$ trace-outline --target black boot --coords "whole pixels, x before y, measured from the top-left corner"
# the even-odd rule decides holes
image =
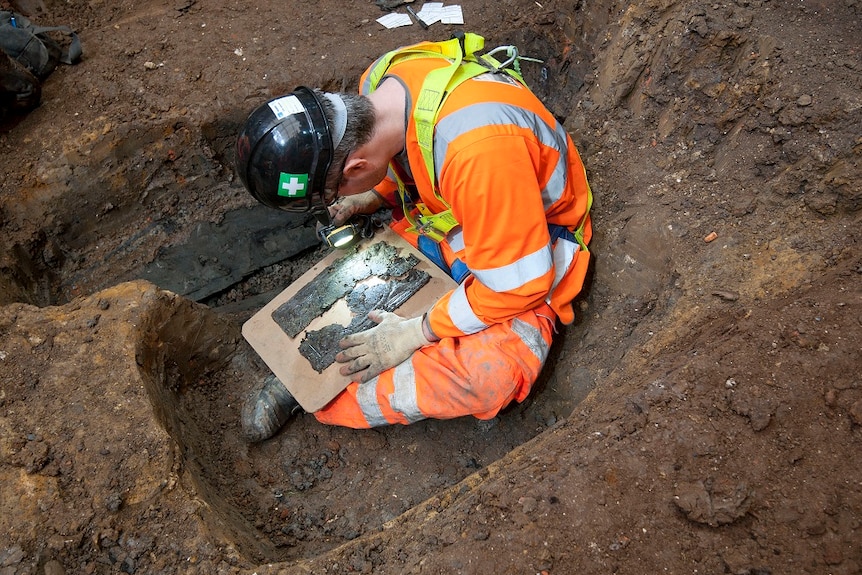
[[[265,379],[263,387],[257,395],[250,398],[243,407],[242,416],[243,433],[249,442],[258,442],[269,438],[276,434],[287,421],[294,415],[302,411],[301,407],[279,379],[272,374]]]

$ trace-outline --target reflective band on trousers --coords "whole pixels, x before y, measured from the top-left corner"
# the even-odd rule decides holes
[[[544,363],[547,357],[549,350],[549,346],[545,344],[540,331],[531,325],[515,317],[512,323],[512,330],[517,333],[526,346],[530,349],[538,361]]]
[[[392,409],[403,414],[408,423],[413,423],[421,420],[425,418],[420,409],[418,403],[415,372],[411,361],[406,361],[395,368],[393,373],[394,391],[389,397],[389,401]],[[365,406],[361,405],[364,411]]]
[[[385,425],[388,423],[383,415],[376,400],[376,387],[378,378],[375,378],[368,382],[359,384],[356,393],[356,399],[361,408],[369,427],[373,427]]]

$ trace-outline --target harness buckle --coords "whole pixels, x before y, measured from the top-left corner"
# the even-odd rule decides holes
[[[499,73],[505,68],[513,65],[519,58],[519,52],[517,47],[513,45],[506,46],[500,46],[491,50],[482,56],[483,59],[488,58],[488,62],[491,66],[494,73]],[[493,56],[493,55],[503,51],[505,51],[508,58],[501,63],[497,63]]]

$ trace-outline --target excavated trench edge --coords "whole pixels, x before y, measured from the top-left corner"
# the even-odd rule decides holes
[[[154,308],[141,330],[142,337],[136,353],[136,360],[156,418],[179,447],[185,472],[183,476],[190,480],[192,489],[208,504],[201,508],[207,525],[234,543],[242,553],[250,557],[272,557],[276,555],[275,547],[244,518],[238,509],[223,498],[208,478],[207,462],[196,455],[201,450],[197,447],[209,437],[197,425],[195,416],[187,410],[189,406],[180,398],[180,391],[189,385],[226,366],[235,352],[241,336],[237,328],[203,306],[183,297],[164,291],[159,291],[155,297],[161,300]]]

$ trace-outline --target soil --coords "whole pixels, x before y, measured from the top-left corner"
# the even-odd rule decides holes
[[[217,2],[202,0],[1,0],[42,25],[70,25],[82,37],[84,60],[55,70],[44,83],[40,108],[3,120],[0,200],[0,574],[123,573],[611,573],[850,574],[862,572],[862,226],[862,2],[852,0],[698,2],[694,0],[464,0],[464,24],[385,29],[375,21],[384,13],[372,0]],[[240,334],[241,323],[326,253],[313,243],[313,223],[286,214],[263,235],[253,224],[267,218],[233,175],[232,144],[241,121],[259,103],[301,84],[352,91],[363,68],[387,49],[426,39],[446,39],[456,30],[478,31],[490,47],[510,43],[543,63],[523,63],[527,80],[574,137],[594,190],[595,262],[576,323],[561,329],[532,397],[486,422],[465,418],[364,431],[327,427],[302,414],[271,441],[249,446],[239,436],[239,407],[268,371]]]

